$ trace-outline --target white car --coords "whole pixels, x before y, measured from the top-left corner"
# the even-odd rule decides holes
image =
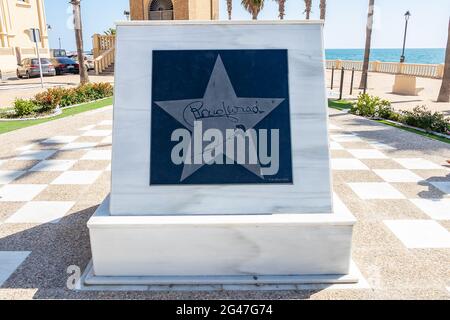
[[[84,65],[85,67],[88,71],[96,69],[95,68],[94,63],[94,59],[92,55],[88,54],[85,54],[84,57]],[[78,62],[78,56],[76,55],[71,56],[71,58]]]

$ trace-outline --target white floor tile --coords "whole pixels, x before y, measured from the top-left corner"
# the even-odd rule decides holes
[[[104,137],[108,136],[112,134],[112,130],[89,130],[82,134],[82,136],[99,137]]]
[[[6,185],[0,188],[0,202],[15,202],[30,201],[47,187],[47,185],[41,184],[33,184],[13,185],[9,184],[11,185]]]
[[[332,170],[340,171],[341,170],[370,170],[364,163],[357,159],[347,158],[338,158],[334,159],[331,159],[331,162]]]
[[[0,171],[0,185],[3,184],[7,184],[24,174],[27,171]]]
[[[109,137],[105,137],[101,142],[103,144],[112,144],[112,136],[107,136]]]
[[[55,223],[59,222],[62,217],[72,208],[75,202],[46,201],[39,202],[38,201],[31,201],[26,204],[4,222],[6,223],[34,223],[38,224],[45,223]]]
[[[397,149],[389,145],[383,143],[377,142],[369,142],[369,144],[373,147],[377,149],[384,150],[395,150]]]
[[[433,219],[438,220],[450,220],[450,199],[447,198],[443,199],[411,199],[409,200],[425,213]]]
[[[418,182],[423,180],[423,178],[417,175],[409,170],[405,169],[380,169],[372,171],[382,178],[385,182],[399,183]]]
[[[55,185],[86,185],[94,183],[101,174],[101,171],[65,171],[50,184]]]
[[[98,125],[104,126],[108,125],[112,125],[113,123],[113,121],[111,120],[105,120],[101,121]]]
[[[423,169],[423,170],[430,169],[443,169],[443,167],[436,164],[430,161],[424,159],[418,158],[399,158],[394,160],[404,167],[408,169],[414,170],[418,170]]]
[[[62,147],[60,150],[67,151],[71,151],[89,149],[94,148],[97,144],[98,143],[90,142],[71,142],[73,143],[69,143]]]
[[[338,135],[331,135],[331,139],[337,142],[360,142],[363,140],[357,136],[353,134],[340,134]]]
[[[25,260],[31,252],[27,251],[0,251],[0,288],[15,271]]]
[[[336,125],[329,123],[329,130],[342,130],[342,128]]]
[[[374,199],[403,199],[406,197],[392,186],[388,183],[375,183],[371,182],[369,183],[347,183],[350,187],[360,198],[365,200]]]
[[[389,220],[384,222],[386,225],[407,248],[450,248],[450,233],[436,221],[430,220]]]
[[[82,160],[111,160],[111,150],[94,150],[87,152],[82,158]]]
[[[450,181],[436,181],[432,182],[428,182],[443,192],[447,194],[450,194]]]
[[[41,142],[44,144],[63,144],[70,143],[77,139],[79,137],[77,136],[55,136]]]
[[[380,151],[375,149],[347,149],[347,151],[353,155],[355,157],[359,159],[386,159],[389,158]]]
[[[37,165],[30,169],[30,171],[65,171],[70,169],[76,162],[75,160],[44,160],[37,164]]]
[[[330,141],[330,149],[333,150],[344,150],[344,147],[338,143],[334,141]]]
[[[14,160],[43,160],[51,156],[58,151],[56,150],[27,150],[20,154],[18,157],[14,158]]]
[[[34,143],[32,144],[26,145],[22,147],[17,148],[16,150],[19,151],[24,151],[32,149],[38,145]]]
[[[83,131],[87,131],[91,130],[97,126],[95,125],[90,125],[83,127],[77,130]]]

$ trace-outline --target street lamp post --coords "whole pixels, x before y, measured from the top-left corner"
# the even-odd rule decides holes
[[[404,16],[405,18],[405,29],[404,34],[403,47],[402,54],[400,60],[401,63],[404,63],[405,61],[405,50],[407,34],[408,24],[409,19],[411,16],[411,15],[410,11],[407,11]]]

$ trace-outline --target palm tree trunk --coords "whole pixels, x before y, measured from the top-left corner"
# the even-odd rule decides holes
[[[285,15],[285,0],[276,0],[278,1],[279,9],[279,16],[280,20],[283,20]]]
[[[227,0],[227,6],[228,16],[228,20],[231,20],[232,18],[232,0]]]
[[[447,43],[446,54],[445,62],[443,79],[438,98],[437,102],[449,102],[450,98],[450,18],[449,20],[448,39]]]
[[[252,13],[252,18],[253,20],[257,20],[258,14],[258,13],[255,9]]]
[[[320,18],[321,20],[325,20],[326,16],[326,0],[320,0]]]
[[[367,22],[366,33],[366,37],[365,50],[363,67],[361,80],[359,88],[362,89],[367,85],[368,72],[371,47],[371,41],[373,24],[374,8],[374,4],[375,0],[369,0],[369,6]]]
[[[305,9],[306,19],[309,20],[310,18],[311,11],[312,7],[312,0],[305,0]]]
[[[79,62],[80,84],[85,84],[89,82],[89,79],[87,71],[84,65],[83,39],[82,32],[82,26],[80,0],[71,0],[71,4],[73,5],[74,23],[75,34],[76,40],[78,60]]]

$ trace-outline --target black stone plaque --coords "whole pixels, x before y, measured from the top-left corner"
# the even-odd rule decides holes
[[[288,63],[287,50],[186,50],[182,51],[153,51],[151,130],[151,151],[150,185],[199,184],[288,184],[293,183],[289,101]]]

